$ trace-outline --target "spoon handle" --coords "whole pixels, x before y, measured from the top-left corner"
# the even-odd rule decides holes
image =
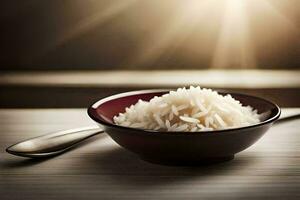
[[[78,143],[86,139],[98,134],[103,133],[103,130],[97,126],[91,127],[85,127],[74,129],[65,130],[40,136],[30,139],[24,141],[13,145],[7,148],[6,151],[11,154],[19,156],[28,157],[46,157],[55,155],[63,152],[69,149]]]
[[[277,124],[287,121],[294,119],[296,119],[300,118],[300,109],[286,109],[285,112],[282,112],[280,118],[276,121],[274,122]]]

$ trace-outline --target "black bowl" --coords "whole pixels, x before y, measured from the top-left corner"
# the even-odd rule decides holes
[[[143,159],[154,163],[176,165],[188,165],[203,164],[219,162],[233,159],[235,154],[244,150],[253,144],[270,128],[274,121],[278,119],[280,115],[280,108],[275,104],[264,99],[249,95],[233,93],[218,93],[222,95],[230,94],[234,98],[238,100],[244,105],[249,105],[258,110],[258,113],[264,113],[264,119],[259,123],[249,126],[229,129],[201,132],[163,132],[151,130],[145,130],[119,126],[113,123],[113,117],[121,112],[124,112],[126,107],[136,103],[140,99],[148,101],[155,96],[161,96],[170,90],[143,90],[141,91],[134,91],[111,96],[98,101],[88,108],[88,113],[91,118],[103,126],[106,133],[116,142],[121,146],[137,154]]]

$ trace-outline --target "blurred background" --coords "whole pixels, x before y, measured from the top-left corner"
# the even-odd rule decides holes
[[[0,0],[0,188],[0,200],[93,199],[133,198],[154,199],[197,199],[201,198],[238,199],[294,199],[300,200],[300,148],[299,121],[288,122],[276,127],[254,147],[238,155],[233,162],[197,168],[182,167],[178,168],[149,165],[120,149],[104,135],[97,140],[91,140],[84,143],[85,147],[51,159],[19,159],[4,152],[6,147],[17,142],[40,135],[66,129],[90,126],[93,122],[87,115],[86,108],[102,98],[118,93],[136,90],[183,87],[193,85],[233,93],[249,94],[268,99],[283,108],[283,114],[300,113],[300,0]]]
[[[33,0],[1,0],[0,8],[0,107],[85,107],[99,98],[124,91],[151,88],[172,88],[193,85],[253,94],[273,100],[282,106],[300,106],[300,5],[300,0],[150,0],[51,0],[47,1]]]
[[[76,69],[119,70],[188,69],[295,69],[299,67],[300,57],[299,27],[300,23],[300,0],[150,0],[53,0],[49,1],[31,0],[2,0],[0,8],[0,22],[1,26],[0,37],[1,50],[0,63],[1,70],[72,70]]]

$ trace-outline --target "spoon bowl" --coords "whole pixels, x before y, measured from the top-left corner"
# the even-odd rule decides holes
[[[244,150],[256,142],[271,126],[280,116],[280,108],[274,103],[258,97],[243,94],[219,92],[219,94],[224,95],[229,94],[234,98],[238,100],[244,105],[249,105],[258,111],[258,113],[263,113],[263,118],[259,123],[248,126],[221,130],[196,132],[166,132],[151,130],[144,130],[120,126],[113,123],[113,117],[124,111],[126,107],[136,103],[140,99],[148,101],[155,96],[160,96],[170,91],[168,90],[144,90],[140,91],[129,92],[111,96],[98,101],[88,108],[88,114],[92,119],[103,126],[105,132],[118,144],[128,150],[137,154],[144,160],[160,164],[177,165],[193,165],[220,162],[233,159],[235,154]]]

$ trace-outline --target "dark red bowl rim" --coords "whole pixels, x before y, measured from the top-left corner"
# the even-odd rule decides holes
[[[175,89],[149,89],[147,90],[140,90],[121,93],[106,97],[95,102],[88,107],[87,112],[90,118],[102,125],[120,129],[127,130],[138,131],[151,134],[153,133],[158,134],[183,135],[201,135],[209,133],[223,133],[248,129],[261,126],[275,121],[280,117],[281,111],[280,107],[276,104],[270,101],[263,98],[246,94],[241,93],[229,92],[224,90],[220,91],[221,90],[216,90],[219,94],[223,94],[238,95],[246,96],[264,101],[272,105],[276,108],[276,115],[261,122],[252,125],[240,127],[225,129],[209,131],[187,132],[189,133],[185,132],[165,131],[161,131],[146,129],[141,129],[122,126],[117,125],[115,124],[109,123],[97,117],[95,117],[96,112],[95,112],[98,107],[102,104],[108,101],[119,98],[129,96],[141,94],[167,92]],[[216,134],[208,134],[212,136]]]

